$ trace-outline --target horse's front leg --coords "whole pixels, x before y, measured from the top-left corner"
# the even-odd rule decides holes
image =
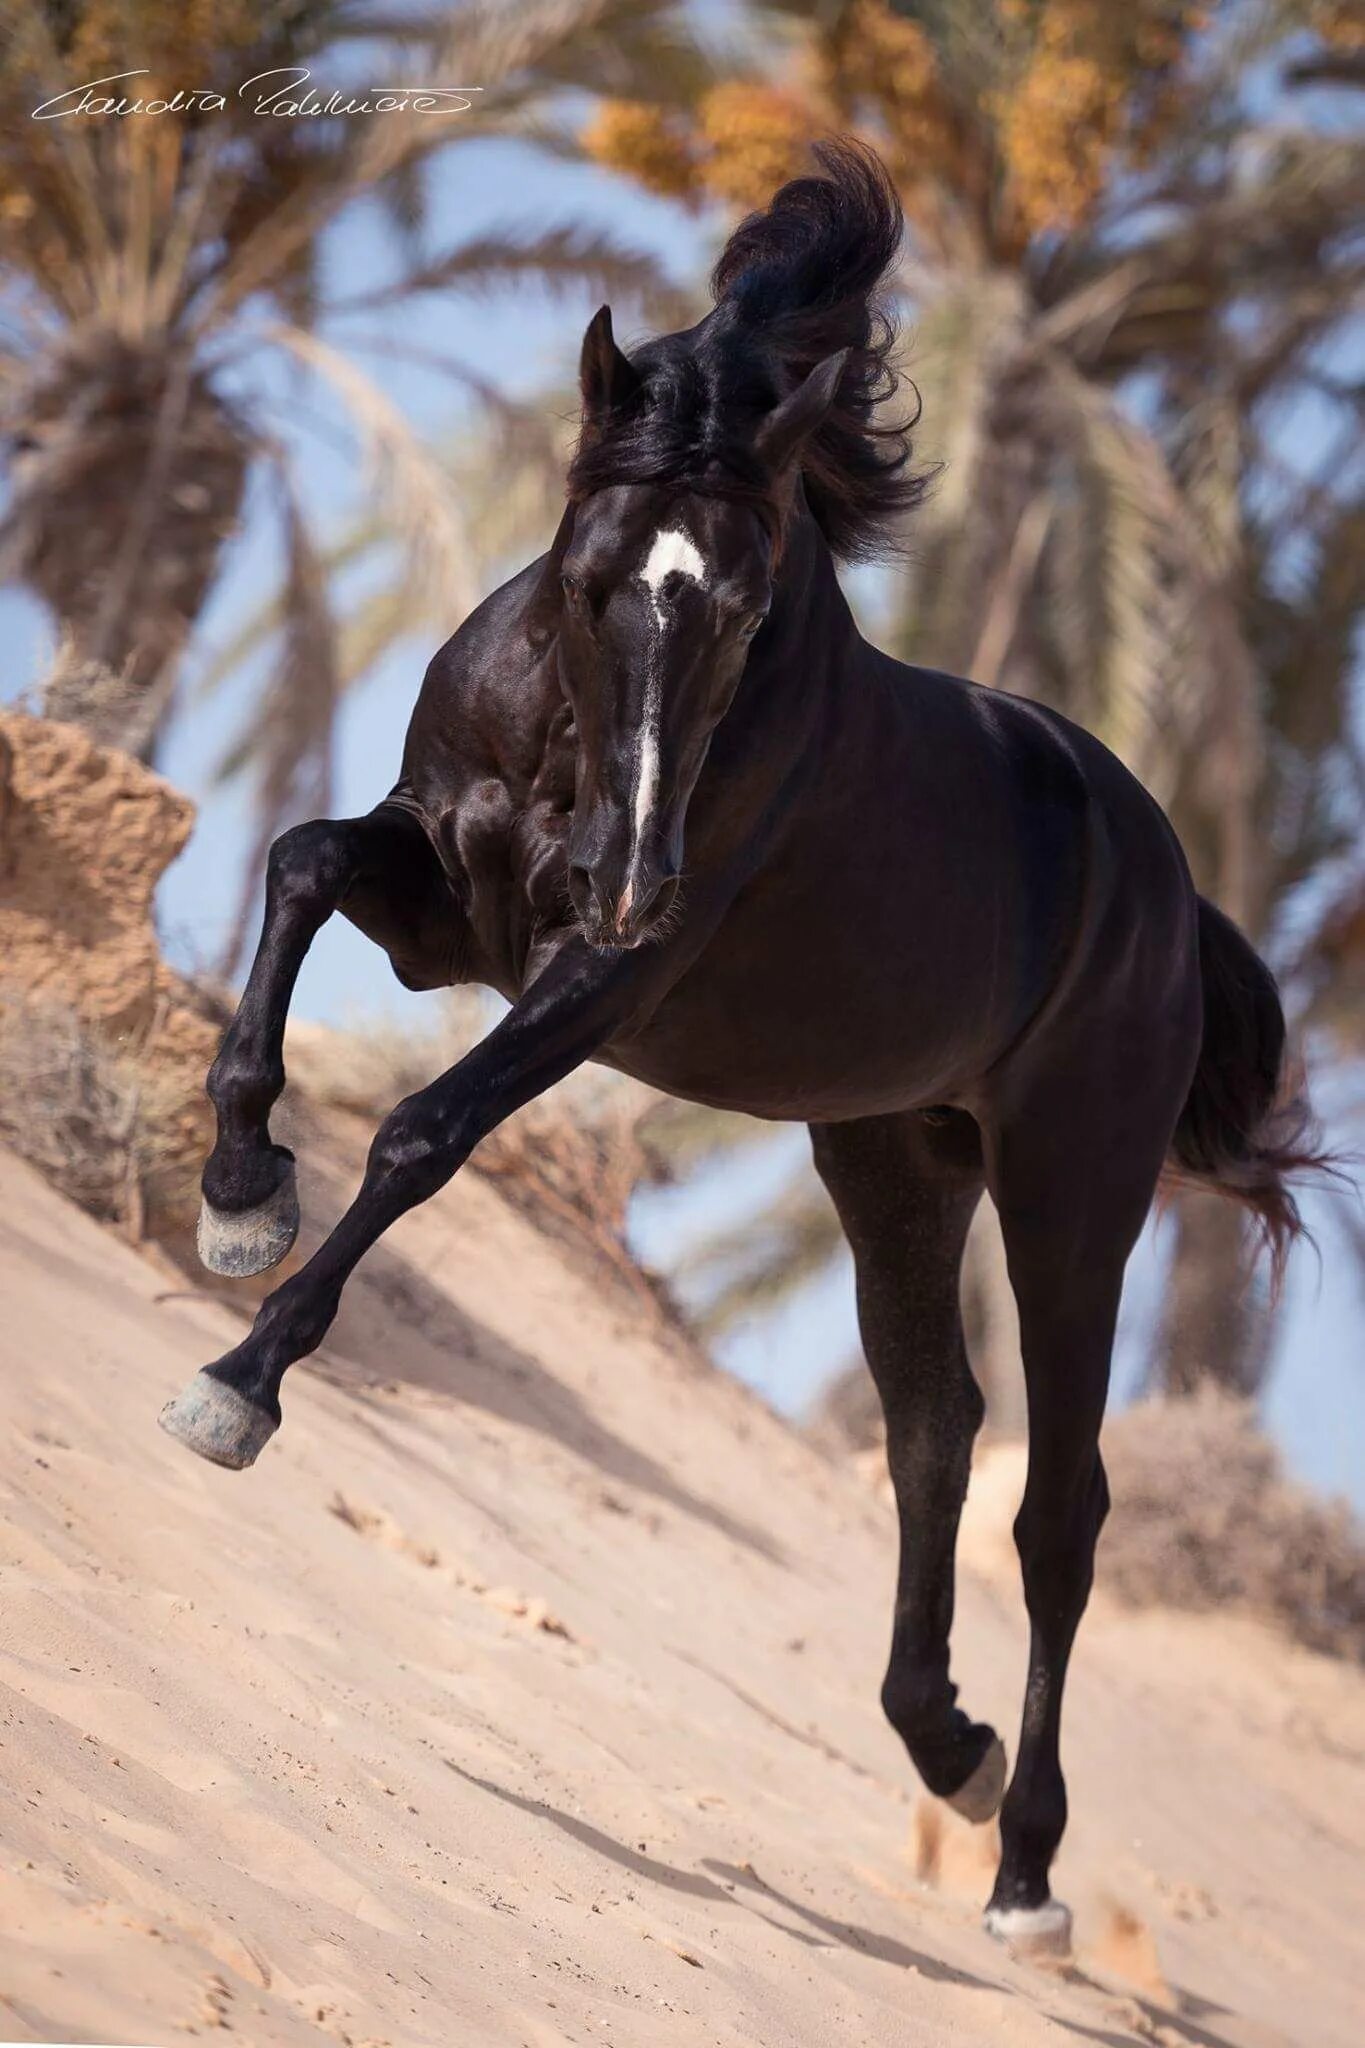
[[[344,1283],[362,1256],[397,1218],[444,1187],[483,1136],[520,1106],[580,1065],[629,1019],[645,978],[658,971],[659,949],[641,953],[593,953],[581,939],[569,941],[491,1034],[438,1080],[403,1101],[384,1119],[372,1144],[360,1192],[335,1229],[300,1271],[267,1296],[245,1341],[195,1377],[161,1413],[162,1427],[204,1457],[235,1470],[251,1464],[280,1423],[279,1388],[287,1367],[318,1347],[335,1317]]]
[[[315,934],[336,910],[348,910],[357,899],[383,912],[371,934],[391,948],[439,883],[438,865],[419,823],[400,810],[381,808],[357,820],[319,820],[293,828],[275,842],[269,855],[263,931],[240,1004],[208,1075],[207,1090],[218,1120],[216,1142],[204,1169],[198,1243],[201,1260],[212,1272],[242,1278],[277,1265],[292,1245],[300,1225],[293,1154],[270,1140],[269,1115],[284,1086],[283,1035],[296,979]],[[356,919],[365,929],[373,923],[360,907]]]

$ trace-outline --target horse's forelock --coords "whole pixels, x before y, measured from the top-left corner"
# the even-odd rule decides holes
[[[753,503],[779,537],[782,517],[752,443],[758,420],[824,358],[845,348],[849,356],[835,401],[801,460],[806,500],[834,554],[860,560],[894,549],[904,517],[922,498],[930,478],[911,469],[910,433],[919,415],[893,422],[873,417],[898,388],[891,360],[897,326],[881,294],[899,249],[903,217],[891,180],[874,151],[845,139],[815,146],[819,175],[793,180],[778,190],[768,208],[740,223],[713,272],[714,311],[694,329],[652,342],[631,357],[644,382],[636,397],[615,416],[586,430],[569,471],[569,497],[578,500],[612,483],[665,482]]]

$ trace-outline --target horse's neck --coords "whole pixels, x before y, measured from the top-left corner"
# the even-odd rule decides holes
[[[824,536],[811,513],[799,484],[797,498],[785,533],[782,554],[774,584],[771,617],[774,643],[786,649],[794,645],[803,651],[802,667],[812,686],[826,686],[860,635],[838,580],[834,559]]]
[[[778,791],[788,784],[796,764],[819,746],[820,736],[837,723],[845,679],[852,672],[859,635],[837,579],[833,557],[820,530],[801,501],[789,522],[775,576],[768,622],[758,639],[731,709],[719,727],[713,745],[713,770],[726,786],[726,804],[742,837],[746,810],[768,811]]]

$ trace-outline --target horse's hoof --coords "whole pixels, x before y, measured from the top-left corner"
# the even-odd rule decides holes
[[[253,1463],[278,1426],[271,1416],[206,1370],[200,1370],[180,1395],[165,1405],[158,1418],[162,1429],[200,1456],[221,1467],[240,1471]]]
[[[990,1820],[998,1812],[1003,1796],[1007,1774],[1006,1752],[999,1737],[993,1735],[985,1754],[961,1787],[946,1798],[946,1803],[970,1823],[980,1825]]]
[[[1050,1899],[1040,1906],[1008,1908],[989,1906],[984,1913],[984,1926],[993,1937],[1005,1943],[1017,1954],[1024,1956],[1067,1958],[1071,1952],[1072,1913],[1064,1904],[1054,1899]]]
[[[200,1261],[210,1271],[223,1277],[247,1278],[277,1266],[294,1244],[300,1224],[295,1165],[289,1160],[277,1191],[263,1204],[244,1212],[225,1212],[203,1199],[197,1229],[197,1247]]]

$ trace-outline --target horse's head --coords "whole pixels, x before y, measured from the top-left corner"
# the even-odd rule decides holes
[[[557,608],[560,675],[572,708],[577,741],[576,797],[569,846],[569,893],[586,936],[596,945],[633,947],[666,929],[683,869],[685,815],[713,733],[729,708],[771,601],[784,495],[789,498],[801,447],[828,412],[844,362],[842,351],[823,362],[780,402],[769,401],[728,432],[727,460],[712,478],[689,471],[650,477],[670,415],[651,404],[647,378],[616,346],[605,307],[586,331],[582,364],[586,451],[609,431],[622,463],[605,462],[600,477],[581,453],[571,477],[571,505],[547,570],[558,586],[547,594]],[[664,395],[679,358],[663,363]]]

